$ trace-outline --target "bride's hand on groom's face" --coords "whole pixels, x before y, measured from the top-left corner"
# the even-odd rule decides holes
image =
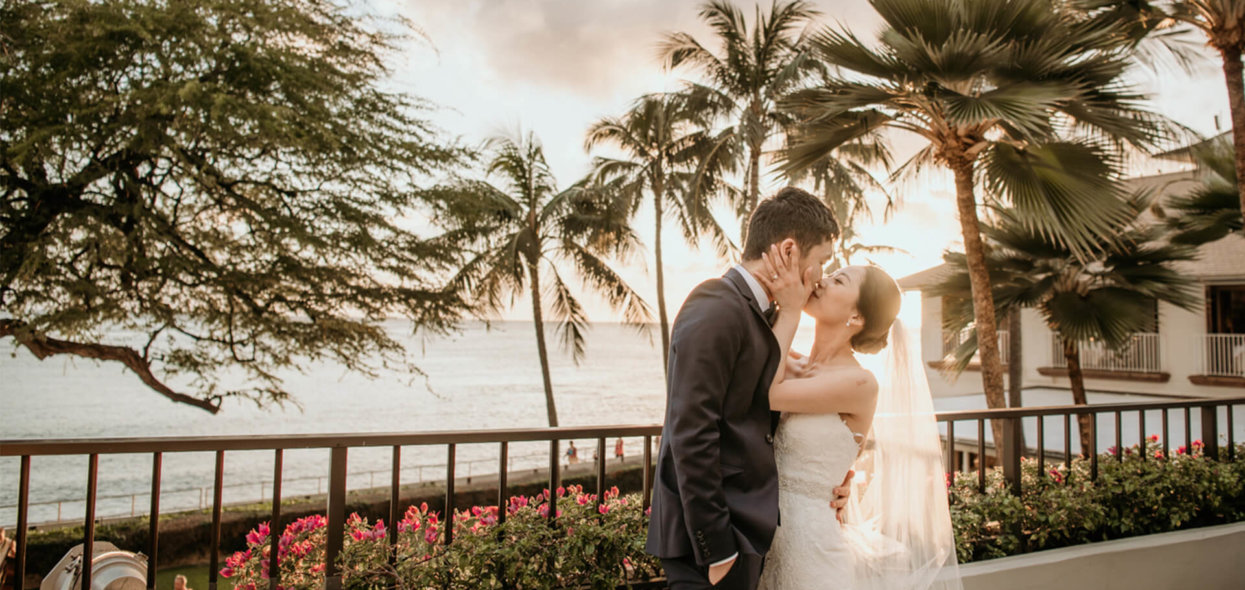
[[[801,253],[797,244],[785,242],[771,245],[769,251],[762,254],[766,270],[766,276],[761,277],[762,284],[767,288],[782,312],[793,312],[798,314],[808,299],[816,285],[815,268],[800,268]]]

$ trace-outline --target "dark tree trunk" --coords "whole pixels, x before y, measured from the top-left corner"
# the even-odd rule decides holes
[[[538,267],[539,261],[528,260],[528,265],[531,284],[531,291],[536,338],[546,401],[548,422],[550,427],[558,427],[556,406],[552,388],[548,356],[543,323],[543,312]]]
[[[1223,70],[1227,87],[1232,125],[1232,133],[1235,156],[1235,167],[1242,215],[1245,215],[1245,81],[1242,70],[1241,52],[1239,48],[1233,47],[1225,47],[1219,49],[1223,60]]]
[[[1008,316],[1008,383],[1009,407],[1016,408],[1023,407],[1022,397],[1023,377],[1023,352],[1021,310],[1017,308],[1011,311]]]
[[[984,392],[988,408],[1005,408],[1004,382],[998,343],[995,309],[976,208],[972,162],[962,155],[951,164],[955,178],[957,207],[964,241],[972,295]],[[995,441],[1002,441],[1002,423],[991,421]]]
[[[760,146],[751,146],[749,150],[749,162],[747,188],[747,209],[741,219],[741,242],[740,246],[745,247],[747,236],[747,229],[751,214],[755,209],[759,201],[759,163],[761,152]]]
[[[667,309],[664,288],[664,266],[661,235],[663,218],[664,182],[662,172],[659,167],[654,183],[655,236],[654,247],[656,270],[657,301],[661,333],[662,347],[663,372],[668,372],[668,360],[670,341]]]
[[[1009,407],[1014,408],[1023,407],[1022,391],[1023,383],[1023,344],[1021,331],[1022,327],[1021,308],[1015,308],[1008,315],[1008,383]],[[1023,428],[1019,430],[1020,439],[1022,450],[1025,444]]]
[[[1088,405],[1087,397],[1084,386],[1084,379],[1079,360],[1079,346],[1075,341],[1063,339],[1063,347],[1074,405]],[[1080,414],[1078,418],[1082,456],[1088,457],[1090,453],[1096,452],[1091,441],[1093,425],[1092,417],[1087,414]]]

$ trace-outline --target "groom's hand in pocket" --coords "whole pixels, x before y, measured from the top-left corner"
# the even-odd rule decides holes
[[[710,565],[708,573],[708,580],[711,585],[716,585],[724,579],[738,558],[737,556],[726,562],[720,564]]]
[[[854,475],[854,470],[849,470],[843,482],[840,486],[833,488],[834,499],[830,503],[830,507],[836,511],[836,517],[842,524],[844,516],[844,512],[850,493],[850,485]]]

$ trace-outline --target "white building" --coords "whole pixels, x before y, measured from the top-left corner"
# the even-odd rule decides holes
[[[1086,388],[1091,391],[1198,397],[1233,397],[1245,394],[1245,238],[1238,233],[1201,247],[1196,261],[1182,265],[1182,270],[1200,283],[1201,303],[1191,312],[1161,302],[1157,308],[1157,332],[1135,334],[1132,346],[1118,354],[1096,345],[1082,345],[1081,358]],[[957,380],[941,372],[944,356],[954,348],[953,336],[941,333],[942,298],[922,294],[921,343],[930,383],[936,397],[980,394],[983,390],[978,366],[974,363]],[[1022,312],[1023,388],[1069,387],[1062,351],[1057,339],[1036,311],[1028,308]],[[1197,182],[1197,174],[1187,162],[1187,150],[1179,150],[1162,155],[1169,170],[1174,164],[1184,170],[1135,178],[1128,182],[1155,186],[1163,197],[1187,193]],[[944,264],[899,279],[902,289],[919,291],[937,282],[946,271]],[[1008,333],[1000,330],[1000,348],[1006,364]]]

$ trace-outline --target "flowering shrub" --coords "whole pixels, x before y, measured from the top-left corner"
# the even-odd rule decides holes
[[[1091,461],[1077,458],[1069,465],[1048,463],[1040,474],[1036,460],[1027,458],[1021,462],[1022,492],[1019,497],[1012,494],[998,467],[987,471],[985,491],[979,490],[976,472],[960,473],[950,485],[952,517],[957,539],[957,553],[961,562],[995,558],[1019,553],[1200,526],[1245,520],[1245,445],[1238,445],[1233,461],[1207,461],[1201,441],[1194,441],[1191,451],[1181,446],[1165,457],[1156,437],[1150,437],[1142,449],[1138,444],[1126,449],[1118,460],[1113,452],[1098,456],[1098,481],[1091,481]]]
[[[604,504],[577,486],[553,490],[558,499],[556,525],[548,520],[549,492],[509,498],[503,524],[498,507],[489,506],[454,512],[448,523],[424,504],[410,507],[396,524],[396,545],[389,547],[390,530],[384,521],[371,522],[354,514],[348,518],[339,562],[345,587],[417,589],[583,588],[604,589],[661,576],[660,561],[644,553],[648,515],[641,510],[638,495],[622,496],[615,487],[606,493]],[[985,491],[979,490],[976,472],[961,472],[947,482],[960,562],[969,562],[1058,547],[1245,519],[1245,445],[1238,445],[1234,461],[1207,461],[1200,441],[1164,456],[1155,438],[1125,450],[1120,461],[1111,454],[1100,455],[1098,481],[1091,481],[1091,461],[1078,459],[1069,464],[1047,464],[1040,473],[1035,459],[1022,460],[1022,495],[1014,496],[998,468],[987,471]],[[282,589],[323,588],[326,518],[312,515],[289,524],[278,540]],[[230,556],[220,574],[245,590],[264,590],[267,586],[270,529],[264,522],[246,536],[247,548]],[[446,546],[443,534],[452,526],[453,542]]]
[[[549,523],[549,490],[532,497],[516,496],[507,501],[505,522],[501,523],[498,506],[477,507],[455,513],[448,523],[424,504],[410,507],[396,525],[396,545],[389,547],[389,530],[382,520],[373,524],[354,513],[347,519],[344,545],[338,561],[346,588],[392,587],[457,589],[582,587],[611,589],[630,580],[646,580],[660,575],[659,561],[643,552],[647,521],[637,495],[622,496],[615,487],[606,492],[603,504],[577,486],[555,489],[558,498],[556,526]],[[317,516],[291,523],[278,542],[282,589],[322,588],[325,517]],[[247,549],[228,557],[222,576],[233,579],[236,588],[263,589],[267,584],[270,527],[264,522],[246,536]],[[452,527],[453,543],[444,544],[445,528]]]

